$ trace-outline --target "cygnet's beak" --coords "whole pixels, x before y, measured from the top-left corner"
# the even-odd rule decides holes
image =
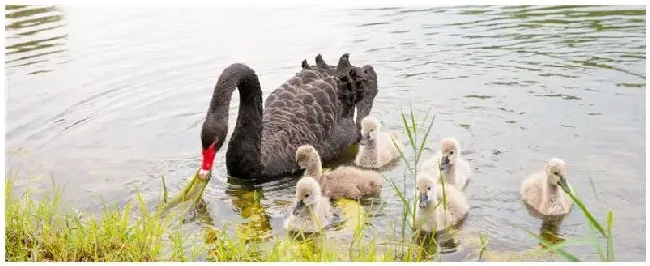
[[[360,140],[359,144],[362,145],[367,145],[370,139],[370,137],[369,133],[363,133]]]
[[[423,209],[427,207],[428,203],[428,197],[426,193],[421,193],[419,199],[419,207]]]
[[[296,205],[293,210],[293,215],[299,215],[300,212],[305,205],[303,201],[301,200],[297,202]]]
[[[441,160],[440,166],[440,170],[444,171],[445,170],[449,167],[450,161],[448,156],[443,156]]]
[[[210,175],[210,170],[200,169],[198,173],[198,177],[203,180],[209,179]]]
[[[565,178],[563,177],[565,176],[560,176],[560,181],[559,179],[558,185],[567,193],[571,193],[571,191]]]

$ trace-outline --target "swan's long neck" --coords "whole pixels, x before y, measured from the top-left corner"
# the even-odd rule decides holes
[[[242,64],[233,64],[224,70],[218,81],[214,92],[212,98],[209,110],[208,117],[216,120],[219,125],[227,129],[229,107],[233,91],[237,87],[240,97],[239,110],[235,128],[231,137],[226,154],[227,158],[226,162],[229,174],[237,176],[242,176],[256,174],[263,170],[261,159],[262,104],[262,95],[260,83],[257,76],[253,70]]]
[[[444,171],[450,176],[454,176],[454,175],[456,171],[456,164],[452,164]]]
[[[319,155],[314,153],[310,159],[309,164],[305,171],[305,175],[313,178],[318,182],[320,183],[322,174],[322,163]]]
[[[378,160],[379,158],[379,154],[378,141],[373,139],[374,140],[369,140],[367,144],[364,147],[365,151],[369,156],[369,157],[375,159],[373,160]]]
[[[544,203],[548,203],[550,199],[554,198],[557,194],[559,189],[559,187],[548,182],[548,175],[547,173],[544,182],[542,197],[542,202]]]
[[[458,155],[456,155],[456,159],[454,164],[450,164],[448,168],[443,171],[446,175],[447,176],[454,177],[456,171],[457,165],[461,158],[459,152],[457,151],[454,152]],[[451,180],[456,180],[454,179],[453,179]],[[455,184],[454,184],[452,185],[457,185]]]

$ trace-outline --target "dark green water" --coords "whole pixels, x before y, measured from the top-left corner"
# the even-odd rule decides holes
[[[65,199],[86,211],[99,211],[103,202],[125,203],[139,190],[152,205],[160,195],[160,175],[165,175],[172,192],[180,190],[200,163],[199,130],[220,70],[234,62],[245,62],[259,73],[265,96],[298,70],[304,57],[311,62],[319,51],[333,65],[343,52],[350,52],[353,65],[373,65],[378,73],[380,91],[371,114],[393,130],[402,127],[397,111],[412,104],[415,112],[423,115],[431,105],[438,114],[429,148],[433,152],[440,138],[453,135],[460,139],[476,172],[467,190],[471,211],[462,231],[471,236],[488,231],[491,250],[498,252],[517,252],[537,248],[537,243],[519,227],[538,232],[541,222],[528,214],[519,198],[520,182],[551,157],[561,157],[569,163],[569,180],[598,217],[603,219],[608,208],[615,210],[614,229],[617,260],[638,261],[645,260],[645,166],[646,12],[644,7],[504,7],[494,6],[364,9],[267,9],[10,7],[5,7],[7,96],[6,137],[7,169],[21,167],[22,174],[35,177],[18,180],[21,188],[47,188],[50,175],[65,188]],[[251,222],[282,235],[281,225],[288,212],[295,181],[288,178],[249,188],[227,182],[223,151],[218,154],[213,178],[205,194],[213,224]],[[395,192],[386,185],[379,208],[373,208],[371,232],[381,232],[402,211]],[[566,237],[587,235],[588,229],[581,214],[575,208],[559,229]],[[598,260],[591,246],[569,248],[583,258]],[[386,174],[401,186],[403,169],[402,165]],[[236,116],[238,96],[234,96],[230,117]],[[467,251],[459,251],[451,260],[463,260]],[[260,191],[261,199],[255,200],[252,191]],[[589,174],[598,193],[593,194]]]

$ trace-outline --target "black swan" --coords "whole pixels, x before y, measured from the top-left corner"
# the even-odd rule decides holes
[[[320,54],[316,57],[316,66],[310,66],[305,59],[302,63],[302,70],[271,93],[262,107],[262,93],[259,79],[252,69],[243,64],[235,63],[224,69],[216,84],[201,132],[203,160],[199,176],[205,179],[211,169],[216,154],[222,146],[228,134],[228,111],[233,91],[238,88],[240,101],[236,125],[229,142],[226,157],[226,165],[229,175],[242,179],[267,179],[296,173],[300,170],[295,160],[295,152],[299,146],[307,144],[315,146],[325,163],[335,159],[348,148],[360,140],[359,125],[361,119],[370,113],[374,99],[378,92],[377,85],[377,75],[371,66],[355,67],[349,63],[349,54],[342,55],[336,67],[327,65]],[[357,118],[355,123],[354,115],[355,107],[357,112]]]

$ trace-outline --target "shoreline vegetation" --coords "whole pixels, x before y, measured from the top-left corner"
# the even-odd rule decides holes
[[[440,261],[445,252],[443,247],[455,244],[456,238],[463,238],[464,246],[471,248],[478,261],[568,260],[577,261],[582,260],[564,249],[567,245],[591,244],[601,261],[615,261],[612,234],[613,212],[608,210],[605,226],[601,224],[573,192],[567,191],[578,209],[585,217],[590,229],[590,235],[556,242],[553,237],[533,233],[525,229],[542,247],[511,254],[490,250],[488,232],[482,232],[477,236],[462,236],[462,231],[448,230],[433,237],[415,232],[412,227],[417,202],[414,193],[406,190],[406,182],[415,183],[417,168],[435,119],[430,109],[422,121],[417,120],[411,109],[410,113],[401,115],[410,153],[400,150],[401,159],[407,168],[403,178],[404,187],[400,188],[392,179],[384,178],[398,196],[403,206],[400,221],[396,221],[380,235],[372,235],[366,230],[369,223],[369,215],[357,201],[339,200],[333,203],[342,211],[343,221],[336,230],[346,230],[351,237],[343,239],[327,239],[327,233],[309,235],[273,236],[267,216],[263,217],[263,208],[251,207],[247,223],[236,225],[233,231],[229,224],[219,227],[202,224],[199,237],[184,232],[184,220],[188,213],[210,220],[202,194],[209,180],[202,180],[196,177],[175,197],[168,200],[164,177],[161,203],[154,211],[148,210],[140,194],[124,206],[105,206],[100,214],[86,215],[62,210],[61,190],[53,183],[53,191],[34,200],[30,191],[20,194],[13,190],[17,173],[7,173],[5,181],[5,261],[135,261],[296,261]],[[252,192],[251,201],[260,203],[259,194]]]

